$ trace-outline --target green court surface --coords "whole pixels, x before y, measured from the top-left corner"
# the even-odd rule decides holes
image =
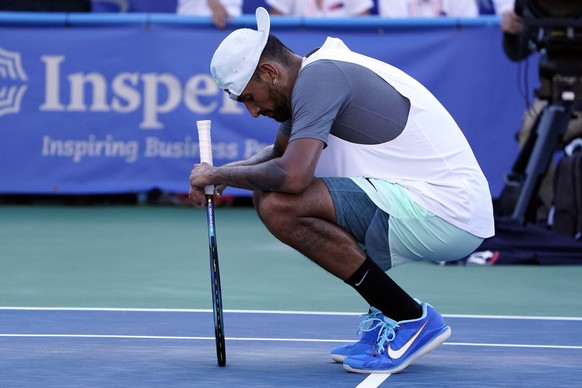
[[[0,306],[21,307],[61,307],[209,309],[211,305],[206,214],[203,209],[178,207],[130,206],[26,206],[0,205]],[[364,312],[368,307],[352,289],[278,241],[267,232],[251,207],[216,208],[216,220],[224,309],[350,312]],[[431,304],[444,314],[471,314],[582,317],[582,266],[498,266],[484,267],[440,266],[430,263],[411,263],[388,272],[410,294]]]

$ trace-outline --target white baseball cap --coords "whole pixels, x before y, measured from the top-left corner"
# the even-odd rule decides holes
[[[269,37],[270,27],[270,18],[266,9],[259,6],[256,10],[257,31],[246,28],[236,30],[230,34],[224,39],[216,50],[211,61],[210,67],[211,73],[216,82],[219,87],[228,93],[230,98],[235,100],[240,96],[250,80],[257,67],[260,57]]]

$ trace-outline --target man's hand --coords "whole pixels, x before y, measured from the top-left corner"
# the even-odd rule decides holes
[[[225,28],[227,23],[231,21],[231,17],[228,13],[225,7],[217,0],[208,0],[208,5],[211,10],[213,22],[216,27],[221,29]]]
[[[206,199],[204,189],[205,186],[212,184],[210,180],[211,174],[212,166],[206,163],[201,163],[197,164],[194,164],[189,178],[190,182],[189,198],[192,203],[197,206],[206,206]]]
[[[190,201],[194,206],[201,207],[205,207],[207,203],[205,195],[204,188],[202,187],[195,187],[191,186],[189,192],[189,197]]]
[[[506,11],[501,16],[501,20],[500,25],[503,32],[511,34],[517,34],[521,32],[522,28],[522,18],[513,11]]]

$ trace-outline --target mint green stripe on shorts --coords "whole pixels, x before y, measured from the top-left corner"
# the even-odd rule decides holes
[[[459,259],[470,254],[482,243],[483,239],[453,225],[428,211],[413,200],[405,188],[396,183],[385,180],[358,178],[353,178],[354,182],[367,193],[375,204],[381,204],[382,210],[389,214],[388,223],[388,238],[392,267],[411,261],[446,261]]]
[[[383,180],[360,178],[322,178],[329,190],[334,203],[338,225],[350,232],[371,258],[384,270],[412,261],[440,261],[455,260],[468,255],[482,243],[481,239],[453,225],[434,215],[413,201],[404,188],[397,184]],[[382,204],[382,209],[376,204]]]

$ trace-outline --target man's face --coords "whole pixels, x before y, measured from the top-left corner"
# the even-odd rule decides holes
[[[242,102],[253,117],[257,117],[261,115],[269,117],[279,122],[283,122],[291,118],[291,104],[290,97],[284,94],[284,90],[273,84],[265,81],[261,78],[260,79],[252,78],[237,101]]]

